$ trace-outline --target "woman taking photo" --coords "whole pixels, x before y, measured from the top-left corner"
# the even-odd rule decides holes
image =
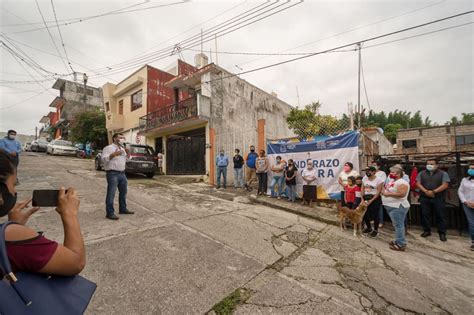
[[[398,166],[391,167],[389,177],[394,181],[387,182],[382,192],[382,202],[386,209],[390,217],[395,230],[396,240],[389,242],[391,250],[401,251],[405,251],[406,247],[405,230],[405,218],[408,212],[410,205],[407,198],[409,193],[409,183],[402,179],[403,175],[403,169]]]
[[[16,179],[16,168],[5,153],[0,152],[0,218],[8,214],[8,220],[16,223],[7,226],[5,232],[7,254],[14,272],[20,271],[68,276],[80,274],[85,265],[85,249],[77,215],[80,203],[74,188],[68,188],[67,194],[64,188],[60,188],[58,203],[56,210],[60,216],[64,227],[64,241],[63,245],[48,239],[25,225],[31,215],[40,209],[28,207],[32,198],[17,203],[17,195],[15,187]]]

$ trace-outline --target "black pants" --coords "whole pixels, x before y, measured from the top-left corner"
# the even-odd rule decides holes
[[[424,231],[429,232],[431,231],[431,212],[434,211],[435,213],[437,224],[438,229],[438,233],[442,234],[446,234],[445,210],[445,202],[444,198],[429,198],[421,196],[420,199],[420,204],[422,212],[422,223]]]
[[[267,180],[268,178],[267,173],[257,173],[258,183],[258,190],[257,194],[260,193],[261,193],[265,194],[267,190]]]
[[[367,228],[371,228],[371,224],[370,221],[374,220],[374,226],[373,230],[377,231],[380,223],[379,212],[381,204],[381,199],[380,197],[376,199],[369,205],[367,210],[364,216],[364,221],[366,225]]]
[[[316,201],[317,199],[317,186],[315,185],[303,185],[303,200],[306,201]]]

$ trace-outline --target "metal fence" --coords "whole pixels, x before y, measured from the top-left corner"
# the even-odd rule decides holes
[[[339,117],[331,115],[310,114],[302,115],[293,115],[290,113],[287,123],[290,130],[295,134],[298,139],[302,140],[324,135],[336,135],[353,129],[351,121],[347,116]]]

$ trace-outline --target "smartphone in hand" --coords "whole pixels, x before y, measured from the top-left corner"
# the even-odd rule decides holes
[[[58,203],[59,191],[60,190],[34,190],[33,193],[32,202],[32,206],[37,207],[56,207]]]

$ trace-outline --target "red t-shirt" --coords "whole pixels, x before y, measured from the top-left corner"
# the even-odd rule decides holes
[[[359,186],[355,185],[352,187],[348,186],[345,186],[345,194],[346,202],[350,203],[354,203],[356,198],[356,192],[360,192],[361,190],[361,188]]]
[[[32,239],[17,241],[7,241],[6,244],[7,254],[11,264],[12,269],[14,272],[18,271],[39,272],[50,260],[58,247],[58,243],[45,238],[42,234],[40,234]]]

